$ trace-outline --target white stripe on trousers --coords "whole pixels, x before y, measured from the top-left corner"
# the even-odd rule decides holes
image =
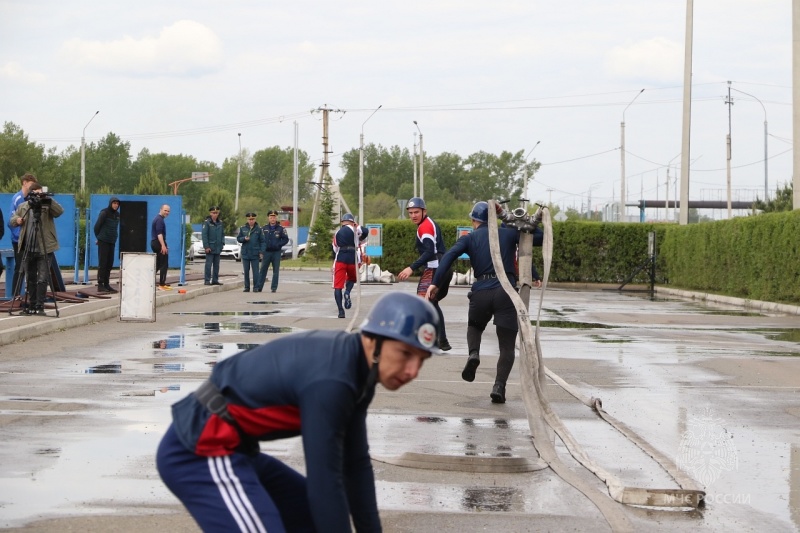
[[[222,457],[208,457],[209,470],[231,515],[237,523],[242,532],[266,533],[266,529],[243,488],[232,467],[229,456]]]

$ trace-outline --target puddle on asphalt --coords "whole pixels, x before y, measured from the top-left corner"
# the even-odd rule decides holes
[[[616,344],[631,343],[636,342],[632,339],[620,338],[611,338],[605,337],[598,335],[591,335],[588,337],[594,340],[594,341],[599,343]]]
[[[770,340],[790,342],[800,343],[800,329],[775,329],[768,331],[764,332],[765,337]]]
[[[265,316],[280,313],[276,309],[271,311],[217,311],[195,312],[186,312],[172,313],[176,315],[196,315],[219,316],[231,316],[235,317],[240,316]]]
[[[562,320],[542,320],[540,323],[540,327],[548,327],[566,329],[613,329],[616,327],[598,323],[573,322]],[[534,320],[530,323],[535,326],[537,322]]]
[[[122,365],[119,363],[113,363],[109,364],[102,364],[93,366],[86,369],[84,373],[91,374],[118,374],[122,373]]]
[[[259,324],[251,322],[230,323],[210,322],[209,323],[188,325],[189,328],[203,328],[204,334],[221,333],[288,333],[293,331],[292,327],[275,326],[267,324]]]
[[[453,417],[388,415],[370,414],[368,420],[370,439],[370,448],[376,456],[396,457],[406,452],[436,455],[445,455],[479,457],[524,457],[529,458],[537,456],[529,437],[530,431],[526,420],[508,420],[504,418],[461,418]],[[399,445],[397,434],[406,436]],[[431,438],[432,433],[436,433],[436,438]],[[409,447],[409,442],[415,443]]]
[[[741,311],[733,310],[701,310],[699,314],[712,315],[728,316],[747,317],[762,317],[766,315],[756,312]]]

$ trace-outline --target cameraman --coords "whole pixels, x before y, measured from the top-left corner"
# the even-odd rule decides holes
[[[29,298],[28,314],[44,315],[44,302],[47,290],[49,274],[48,254],[54,252],[59,249],[58,240],[54,220],[64,212],[63,207],[49,195],[42,191],[42,185],[36,181],[31,187],[25,201],[17,209],[10,219],[10,226],[20,228],[19,240],[18,244],[20,257],[24,260],[24,265],[27,281],[27,290]]]

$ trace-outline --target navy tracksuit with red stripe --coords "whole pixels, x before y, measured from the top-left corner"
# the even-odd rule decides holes
[[[374,394],[374,386],[364,391],[369,371],[359,334],[333,331],[310,331],[283,337],[223,360],[215,366],[209,379],[228,400],[228,411],[245,433],[263,441],[301,435],[306,463],[306,478],[268,454],[247,455],[236,450],[241,441],[237,429],[212,413],[191,394],[172,406],[173,422],[159,446],[157,464],[160,475],[172,492],[180,499],[204,531],[351,531],[351,518],[357,531],[380,531],[373,474],[368,448],[366,425],[367,408]]]

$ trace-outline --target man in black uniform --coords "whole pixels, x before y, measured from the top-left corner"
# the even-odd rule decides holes
[[[469,357],[462,374],[462,380],[474,382],[476,370],[480,363],[480,347],[482,334],[490,319],[494,318],[500,353],[497,365],[495,382],[490,396],[493,403],[505,403],[506,383],[515,359],[515,345],[518,328],[516,308],[498,280],[492,261],[489,240],[488,225],[489,207],[487,202],[477,202],[470,213],[474,232],[463,236],[447,251],[439,262],[439,267],[427,292],[429,298],[434,298],[446,272],[455,259],[465,252],[469,256],[475,278],[469,297],[467,340]],[[498,234],[504,271],[512,285],[516,285],[515,261],[520,231],[500,226]],[[534,246],[542,246],[543,233],[540,228],[534,235]]]

